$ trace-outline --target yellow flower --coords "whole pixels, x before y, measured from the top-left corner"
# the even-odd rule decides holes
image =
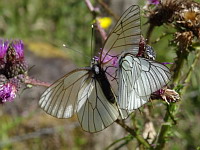
[[[109,28],[112,22],[112,19],[109,17],[101,17],[103,18],[98,18],[99,23],[100,21],[100,26],[104,29],[105,29]]]

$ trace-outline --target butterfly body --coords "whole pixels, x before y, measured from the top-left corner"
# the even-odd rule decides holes
[[[99,84],[102,89],[103,92],[109,102],[114,104],[115,102],[115,97],[111,89],[111,86],[106,76],[105,72],[100,66],[100,64],[96,63],[98,64],[94,64],[92,67],[93,73],[94,71],[94,76],[93,78],[98,81]]]

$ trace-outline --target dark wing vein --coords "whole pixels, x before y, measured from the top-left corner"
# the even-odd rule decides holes
[[[139,6],[133,5],[126,10],[117,23],[110,34],[105,42],[103,49],[103,51],[105,54],[105,55],[102,59],[101,57],[101,62],[103,62],[107,54],[111,52],[112,54],[111,50],[114,51],[130,51],[135,54],[137,54],[138,50],[141,32],[140,26],[140,11]]]
[[[77,113],[79,121],[83,130],[90,132],[96,132],[100,131],[104,129],[110,125],[116,120],[119,115],[119,113],[116,104],[112,104],[108,101],[103,93],[102,89],[98,82],[93,78],[92,77],[90,81],[88,81],[87,87],[85,84],[84,88],[88,90],[80,90],[78,98],[78,106]],[[86,94],[84,93],[90,93],[85,95],[87,95],[87,96],[83,98],[83,96],[81,96]]]
[[[121,58],[120,62],[119,73],[119,99],[118,100],[120,108],[124,109],[133,110],[138,108],[142,105],[147,102],[151,94],[156,91],[160,89],[168,83],[170,79],[170,72],[168,68],[164,65],[154,61],[144,58],[139,57],[135,57],[135,56],[130,54],[126,54],[125,56]],[[123,87],[123,89],[120,88],[121,87]],[[132,64],[131,62],[132,59]]]
[[[69,73],[51,85],[42,95],[39,101],[39,106],[47,113],[58,118],[68,118],[72,116],[73,115],[76,108],[77,97],[79,92],[82,81],[89,77],[90,71],[90,69],[82,68],[84,69],[77,69]]]

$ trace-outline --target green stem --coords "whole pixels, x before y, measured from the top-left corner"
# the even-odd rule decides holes
[[[151,34],[153,31],[155,26],[151,24],[150,25],[147,32],[146,36],[147,42],[148,44],[150,41]]]
[[[166,111],[166,113],[164,119],[165,123],[162,125],[157,139],[156,146],[154,149],[155,150],[159,150],[164,148],[166,143],[169,136],[168,134],[170,131],[174,123],[172,123],[174,117],[178,111],[178,104],[171,104],[167,106],[169,111]],[[181,78],[181,74],[180,74],[184,64],[185,58],[187,58],[189,53],[185,50],[184,49],[184,53],[180,48],[179,51],[177,53],[177,59],[174,64],[174,67],[173,65],[172,70],[174,73],[172,79],[173,77],[173,82],[176,86],[177,85],[180,83]]]
[[[170,131],[173,125],[172,121],[173,122],[174,122],[173,119],[176,114],[177,114],[179,106],[178,104],[170,104],[169,106],[168,104],[169,111],[166,112],[164,119],[165,123],[161,126],[161,129],[158,136],[157,140],[157,144],[154,150],[159,150],[164,148],[166,142],[168,137],[169,137],[168,134]],[[182,69],[184,63],[185,57],[186,59],[189,53],[187,52],[185,53],[184,54],[182,53],[179,57],[178,55],[178,60],[176,62],[176,67],[174,68],[174,72],[175,72],[173,77],[175,85],[176,83],[177,85],[180,81],[181,80],[180,73]],[[188,83],[190,81],[192,73],[200,58],[200,51],[198,51],[194,60],[190,68],[184,81],[186,83]],[[181,94],[184,94],[187,87],[186,85],[183,90],[182,88]]]
[[[185,85],[190,85],[186,83],[190,82],[191,76],[194,70],[200,59],[200,50],[197,50],[197,54],[196,54],[192,64],[190,67],[185,79],[185,82],[183,82],[187,84]],[[182,91],[184,93],[188,86],[185,86]]]
[[[173,82],[176,86],[178,84],[181,79],[180,75],[182,74],[180,74],[184,64],[185,59],[187,58],[189,53],[185,50],[184,52],[178,53],[177,52],[177,56],[178,56],[176,61],[175,62],[173,68],[172,66],[173,70],[173,74],[174,72],[172,79],[173,77]],[[180,49],[179,52],[181,51]]]
[[[178,106],[175,104],[171,103],[170,105],[167,105],[169,111],[166,111],[166,113],[164,119],[165,123],[162,124],[157,140],[157,144],[155,148],[153,149],[155,150],[159,150],[163,149],[168,138],[169,137],[168,134],[171,129],[171,128],[174,124],[173,118],[170,118],[176,115],[178,111]]]
[[[117,118],[116,123],[117,123],[121,126],[128,132],[137,139],[139,143],[143,145],[147,148],[149,149],[151,146],[149,144],[141,135],[137,134],[137,132],[133,129],[129,127],[125,124],[124,124],[122,120],[118,120]]]
[[[125,140],[126,142],[124,143],[128,142],[133,139],[133,136],[129,136],[131,135],[124,137],[115,141],[108,146],[105,150],[107,150],[116,144],[120,142]]]

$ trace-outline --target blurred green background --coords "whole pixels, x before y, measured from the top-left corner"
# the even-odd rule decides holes
[[[25,46],[25,57],[30,67],[29,75],[38,79],[51,83],[63,75],[67,73],[76,67],[88,66],[90,61],[85,55],[91,56],[91,48],[90,44],[91,38],[91,25],[94,19],[83,1],[77,0],[9,0],[0,0],[0,37],[8,39],[23,39]],[[27,90],[25,86],[14,102],[5,104],[0,106],[0,149],[8,150],[13,149],[17,150],[26,149],[40,150],[47,149],[71,149],[75,150],[84,149],[103,149],[113,142],[117,139],[122,137],[127,134],[122,128],[115,124],[100,133],[92,134],[87,133],[81,130],[76,118],[62,120],[51,117],[40,110],[37,103],[42,92],[46,88],[40,87],[33,87]],[[199,70],[195,69],[186,92],[181,98],[180,105],[180,109],[178,115],[178,124],[174,126],[171,138],[167,144],[166,149],[180,150],[181,149],[196,149],[200,144],[200,130],[199,126],[200,122],[200,85]],[[155,44],[152,44],[156,51],[158,60],[164,62],[174,62],[175,54],[175,48],[167,46],[174,36],[170,33]],[[154,102],[152,113],[154,113],[156,125],[156,131],[158,132],[165,107],[163,102]],[[152,43],[164,33],[169,31],[173,33],[173,29],[166,27],[156,27],[152,36]],[[109,2],[114,12],[117,12],[117,5],[123,4],[124,9],[117,13],[120,16],[122,12],[132,4],[122,0],[117,2]],[[182,73],[183,76],[188,67],[192,64],[192,61],[195,56],[195,52],[190,54],[188,61],[185,65],[185,69]],[[144,23],[148,20],[144,16],[142,19],[142,29],[144,36],[148,26],[149,25]],[[137,145],[133,141],[121,149],[134,149]],[[84,55],[80,55],[70,49],[64,48],[63,43],[69,47],[83,52]],[[137,118],[142,118],[143,115],[136,111]],[[146,1],[140,1],[141,9]],[[103,14],[109,16],[102,8]],[[113,18],[113,26],[115,21]],[[135,0],[134,4],[138,3]]]

